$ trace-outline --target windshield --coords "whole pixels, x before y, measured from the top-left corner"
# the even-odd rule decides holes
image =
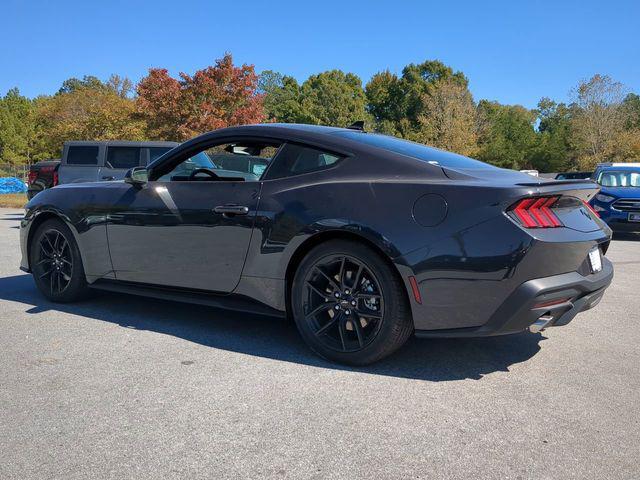
[[[609,170],[603,171],[598,175],[597,182],[604,187],[640,187],[640,169],[638,170]]]
[[[215,169],[219,168],[211,159],[205,152],[200,152],[188,160],[183,163],[187,165],[188,168],[193,167],[189,169],[204,168]]]
[[[433,164],[453,168],[478,169],[491,169],[498,168],[486,163],[453,153],[426,146],[422,144],[397,138],[392,136],[354,131],[341,131],[334,132],[335,134],[346,138],[400,154],[408,156]]]

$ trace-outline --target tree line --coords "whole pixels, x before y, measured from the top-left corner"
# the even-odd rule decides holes
[[[56,94],[27,98],[15,87],[0,98],[0,161],[18,165],[60,156],[63,141],[88,139],[169,140],[183,141],[204,132],[233,125],[274,121],[344,126],[363,119],[368,130],[394,135],[477,158],[500,167],[546,171],[589,170],[602,161],[640,161],[640,97],[606,75],[597,74],[571,89],[569,104],[542,97],[535,109],[472,98],[466,75],[436,60],[407,65],[399,75],[386,70],[377,73],[364,85],[356,74],[332,70],[313,75],[300,84],[295,78],[272,71],[256,72],[252,65],[235,65],[229,53],[211,65],[190,75],[182,72],[176,79],[165,69],[153,68],[135,85],[128,79],[113,75],[106,81],[90,76],[65,80]]]

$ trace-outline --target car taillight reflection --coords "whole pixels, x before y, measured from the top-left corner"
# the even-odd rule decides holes
[[[600,217],[600,215],[594,208],[591,204],[585,201],[583,201],[584,205],[588,208],[590,212],[592,212],[595,216]]]

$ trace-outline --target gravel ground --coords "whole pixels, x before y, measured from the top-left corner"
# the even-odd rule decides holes
[[[640,241],[629,235],[613,242],[608,257],[617,265],[614,283],[598,307],[577,317],[570,325],[536,334],[469,340],[412,340],[399,354],[369,368],[345,368],[320,360],[308,351],[291,325],[281,321],[174,303],[104,293],[79,304],[57,305],[46,302],[37,292],[30,276],[19,271],[18,224],[21,210],[0,210],[0,479],[24,479],[319,478],[427,478],[636,479],[640,477],[640,288]]]

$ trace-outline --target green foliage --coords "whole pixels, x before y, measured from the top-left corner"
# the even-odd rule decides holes
[[[640,95],[633,93],[629,93],[625,98],[623,102],[623,107],[625,119],[625,128],[628,130],[636,129],[640,129]]]
[[[265,71],[261,73],[258,85],[259,90],[264,96],[264,109],[267,119],[285,123],[299,123],[303,121],[304,117],[301,102],[301,89],[295,78],[271,71]]]
[[[544,172],[557,172],[571,169],[575,164],[575,160],[572,156],[570,140],[571,132],[571,110],[563,103],[559,104],[546,97],[539,101],[537,112],[539,122],[537,143],[532,154],[530,161],[531,167]]]
[[[86,75],[81,79],[73,77],[68,79],[63,82],[61,87],[57,93],[59,94],[72,93],[80,89],[86,88],[90,88],[96,90],[103,90],[107,88],[105,84],[101,80],[96,77],[91,75],[87,76]]]
[[[467,95],[463,92],[468,90],[468,81],[462,72],[457,72],[438,60],[429,60],[423,63],[407,65],[403,70],[401,78],[387,70],[375,74],[367,84],[366,88],[368,108],[376,122],[377,130],[398,135],[420,141],[427,141],[432,136],[424,133],[425,119],[429,114],[426,110],[432,109],[436,92],[442,85],[458,87],[462,92],[462,97]]]
[[[449,67],[437,60],[433,60],[417,64],[410,64],[403,69],[399,90],[403,98],[397,101],[402,104],[402,117],[407,118],[412,128],[416,128],[419,123],[419,118],[424,110],[424,98],[432,95],[438,84],[444,81],[450,81],[465,88],[468,88],[468,81],[462,72],[455,72]]]
[[[474,155],[477,150],[477,134],[476,130],[477,114],[473,98],[466,85],[451,77],[435,81],[427,93],[422,95],[417,130],[410,135],[413,140],[451,151],[466,155]]]
[[[4,162],[19,164],[26,163],[34,158],[37,128],[35,110],[33,102],[20,94],[18,88],[12,88],[4,97],[0,98],[0,158]]]
[[[360,78],[350,72],[346,74],[339,70],[333,70],[310,76],[302,85],[300,91],[302,114],[301,120],[305,123],[340,126],[346,127],[355,121],[367,119],[365,95]]]
[[[384,133],[393,134],[398,132],[398,126],[402,119],[405,113],[404,98],[401,81],[398,77],[387,70],[374,74],[366,86],[367,108],[376,123],[377,129]]]
[[[145,138],[145,125],[138,117],[133,100],[121,96],[113,90],[108,88],[78,88],[65,93],[60,93],[50,97],[41,97],[36,101],[42,152],[46,152],[47,156],[60,157],[62,143],[69,140],[113,140],[117,139],[136,140],[141,140]]]
[[[272,120],[287,123],[299,123],[318,124],[345,127],[358,120],[364,120],[370,123],[370,117],[366,108],[366,98],[360,78],[351,73],[345,73],[339,70],[333,70],[310,76],[301,86],[293,77],[286,76],[270,71],[262,72],[260,86],[265,95],[264,103],[266,115]]]
[[[531,159],[536,143],[536,133],[534,129],[535,113],[521,106],[502,105],[496,102],[481,100],[478,105],[479,129],[479,151],[478,158],[484,161],[504,168],[523,169],[532,167]]]

